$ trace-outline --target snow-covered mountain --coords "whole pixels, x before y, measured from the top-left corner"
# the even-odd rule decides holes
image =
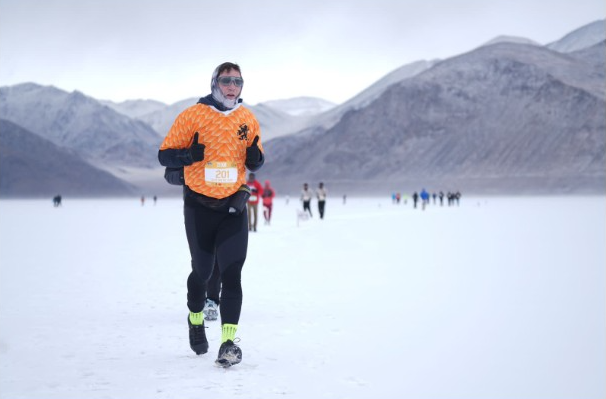
[[[498,36],[484,44],[481,46],[486,46],[495,44],[500,43],[515,43],[522,44],[535,45],[540,46],[539,43],[527,38],[514,36],[500,35],[502,36]]]
[[[422,60],[405,65],[395,70],[343,104],[337,106],[313,119],[305,128],[296,133],[307,134],[320,134],[335,125],[345,113],[357,110],[369,104],[377,98],[389,87],[414,77],[436,65],[440,60],[435,59],[430,61]],[[566,52],[589,47],[602,41],[606,38],[605,21],[601,20],[589,24],[574,31],[548,46],[554,50],[562,52]],[[540,46],[537,42],[523,37],[507,36],[503,35],[486,42],[482,47],[500,43],[513,43]]]
[[[289,99],[267,101],[256,105],[244,104],[253,111],[259,122],[262,129],[263,139],[266,141],[309,129],[315,132],[317,124],[327,129],[336,123],[345,112],[357,109],[367,104],[376,98],[389,86],[422,72],[438,61],[418,61],[399,68],[385,76],[374,84],[343,104],[337,105],[326,100],[314,97],[300,97]],[[162,103],[148,100],[133,100],[117,104],[105,101],[106,105],[125,115],[141,120],[153,128],[159,135],[164,136],[169,130],[178,114],[198,101],[196,97],[183,100],[170,105],[163,105]],[[146,113],[145,109],[152,109]]]
[[[114,166],[129,166],[152,167],[157,165],[157,150],[162,138],[148,125],[138,120],[127,117],[102,104],[95,99],[77,91],[69,93],[51,86],[41,86],[31,82],[7,87],[0,87],[0,118],[8,120],[50,141],[59,146],[73,151],[86,161],[101,167]]]
[[[320,114],[334,108],[336,104],[320,98],[312,97],[296,97],[296,98],[268,101],[261,104],[265,105],[293,116],[311,116]]]
[[[603,41],[606,35],[606,20],[602,19],[581,27],[566,35],[564,37],[557,41],[547,45],[548,48],[563,53],[568,53],[590,47]]]
[[[286,113],[264,103],[260,103],[256,105],[246,105],[255,115],[259,122],[261,128],[263,140],[266,141],[270,140],[274,138],[288,135],[298,131],[307,125],[310,119],[313,120],[314,116],[311,115],[307,116],[296,116]]]
[[[155,110],[137,117],[140,120],[146,123],[154,129],[160,136],[164,137],[172,125],[178,115],[184,110],[190,106],[195,105],[199,98],[188,98]]]
[[[428,69],[439,61],[435,60],[429,61],[422,60],[405,65],[393,71],[349,100],[344,103],[334,107],[323,113],[307,120],[303,127],[299,131],[293,131],[299,134],[321,134],[335,125],[346,113],[358,110],[369,104],[377,98],[389,87],[411,78]]]
[[[323,181],[333,187],[347,187],[349,191],[388,190],[392,187],[418,187],[425,185],[489,192],[533,192],[606,191],[604,67],[606,41],[572,54],[563,54],[540,46],[511,43],[494,44],[438,63],[425,71],[388,87],[378,98],[353,112],[343,113],[337,123],[327,129],[318,124],[314,136],[307,130],[291,136],[278,138],[265,144],[266,151],[273,154],[273,161],[266,164],[263,173],[275,186],[292,190],[304,181]]]
[[[263,140],[269,140],[273,138],[293,133],[303,128],[311,117],[311,115],[301,116],[296,116],[282,111],[276,107],[269,106],[265,103],[261,103],[256,105],[245,104],[248,108],[252,110],[258,120],[261,127]],[[178,115],[187,108],[197,103],[198,98],[189,98],[155,110],[149,113],[138,116],[138,119],[148,124],[162,136],[166,135]],[[318,100],[315,104],[320,104],[322,100]]]
[[[109,107],[120,113],[133,118],[138,118],[144,115],[166,108],[168,106],[160,101],[152,100],[129,100],[118,103],[108,100],[100,100],[100,103]]]

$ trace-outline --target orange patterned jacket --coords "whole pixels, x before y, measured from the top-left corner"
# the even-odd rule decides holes
[[[184,166],[184,173],[185,185],[195,192],[205,196],[220,199],[225,198],[235,193],[241,185],[246,183],[246,148],[252,144],[255,137],[260,136],[260,128],[258,122],[250,110],[239,104],[233,110],[221,111],[208,104],[198,103],[182,112],[176,119],[160,147],[159,157],[163,166],[174,167]],[[203,161],[188,164],[186,157],[177,155],[165,157],[161,157],[162,153],[179,154],[179,150],[187,150],[193,142],[193,135],[198,132],[198,142],[205,145]],[[263,154],[263,149],[260,139],[257,144]],[[171,160],[162,163],[162,158]]]

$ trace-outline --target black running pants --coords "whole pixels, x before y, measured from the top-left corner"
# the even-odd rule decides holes
[[[190,311],[195,312],[202,312],[207,294],[208,286],[216,259],[222,282],[220,314],[222,323],[238,324],[242,305],[242,299],[241,272],[246,258],[248,241],[248,226],[246,210],[237,216],[223,212],[216,211],[202,206],[192,206],[185,204],[184,209],[185,227],[192,260],[192,270],[187,281],[187,304]]]

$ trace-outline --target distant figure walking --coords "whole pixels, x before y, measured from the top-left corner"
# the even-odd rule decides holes
[[[145,202],[145,197],[143,196],[142,195],[140,200],[141,202],[141,206],[144,206]]]
[[[417,208],[417,203],[419,198],[419,194],[416,192],[414,192],[412,196],[413,200],[414,208]]]
[[[271,221],[272,212],[273,204],[273,200],[275,196],[275,191],[271,186],[269,180],[265,180],[265,185],[263,189],[262,200],[263,198],[263,211],[265,222],[265,224],[269,225]]]
[[[318,201],[318,207],[320,218],[321,220],[324,217],[326,200],[327,192],[322,182],[320,182],[317,190],[316,193]]]
[[[247,184],[251,191],[251,195],[248,200],[248,223],[249,231],[257,232],[258,210],[258,205],[260,198],[263,194],[263,188],[258,180],[257,181],[254,173],[249,173]]]
[[[307,211],[308,212],[310,217],[313,217],[310,206],[311,201],[313,193],[312,192],[309,188],[308,184],[304,183],[302,192],[301,193],[301,200],[303,204],[303,212]]]
[[[56,195],[53,199],[54,208],[55,207],[60,207],[61,205],[62,198],[61,195]]]
[[[426,205],[429,204],[430,196],[430,194],[424,189],[423,188],[420,195],[422,202],[422,209],[425,210]]]

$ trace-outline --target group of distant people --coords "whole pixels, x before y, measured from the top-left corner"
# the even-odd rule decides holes
[[[446,198],[448,206],[459,205],[462,194],[458,191],[454,192],[449,191],[445,194],[442,190],[438,193],[434,192],[431,194],[424,188],[419,192],[421,193],[415,191],[412,195],[413,205],[415,209],[420,202],[423,211],[433,198],[433,204],[436,205],[439,198],[440,207],[444,205],[444,199]],[[392,203],[399,204],[403,198],[404,204],[407,204],[407,196],[401,197],[403,196],[399,193],[392,193]]]
[[[53,202],[54,207],[58,207],[62,206],[62,197],[59,193],[58,195],[54,196],[52,200]],[[145,202],[145,196],[141,196],[140,199],[141,206],[144,206]],[[156,205],[158,197],[155,195],[151,198],[153,198],[154,205]]]
[[[310,217],[314,217],[311,210],[311,201],[314,196],[314,192],[309,187],[308,183],[304,183],[300,199],[302,203],[303,207],[303,212],[308,212]],[[320,182],[318,187],[315,192],[316,197],[318,202],[318,211],[320,216],[320,220],[324,218],[326,202],[327,195],[327,191],[324,186],[324,182]]]
[[[140,200],[141,204],[141,206],[144,206],[145,204],[145,200],[146,200],[145,196],[141,196]],[[158,199],[156,195],[154,195],[153,198],[154,205],[156,205],[157,201],[157,199]]]

